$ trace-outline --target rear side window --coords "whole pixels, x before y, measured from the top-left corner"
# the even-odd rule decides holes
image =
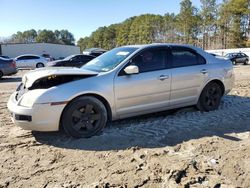
[[[35,59],[39,59],[39,57],[37,56],[22,56],[17,59],[19,60],[28,60]]]
[[[39,57],[37,56],[27,56],[28,58],[26,59],[39,59]]]
[[[80,56],[79,59],[79,61],[83,61],[83,62],[87,61],[87,57],[83,56]]]
[[[76,56],[70,59],[73,61],[79,61],[80,60],[80,56]]]
[[[197,65],[206,64],[206,62],[204,58],[200,55],[198,54],[194,51],[190,49],[186,48],[181,48],[183,47],[177,48],[179,47],[175,47],[171,49],[171,51],[172,67],[175,68],[181,67],[192,66]]]
[[[20,56],[22,57],[18,57],[17,60],[23,60],[27,59],[27,56]]]

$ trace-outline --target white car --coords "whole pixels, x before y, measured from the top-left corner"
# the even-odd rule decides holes
[[[16,63],[18,69],[19,68],[32,68],[30,69],[45,67],[47,64],[47,59],[41,56],[30,54],[25,54],[27,55],[22,55],[17,57],[14,59]]]
[[[12,112],[14,123],[25,129],[40,131],[57,131],[61,125],[67,133],[75,137],[90,137],[96,134],[104,128],[108,120],[115,120],[143,114],[194,105],[201,111],[209,111],[218,109],[222,97],[232,89],[234,81],[233,65],[230,61],[222,57],[215,57],[198,48],[187,45],[163,44],[154,44],[150,45],[140,45],[119,47],[105,53],[89,62],[80,68],[53,67],[34,70],[24,75],[21,85],[18,88],[10,97],[8,104],[8,109]]]

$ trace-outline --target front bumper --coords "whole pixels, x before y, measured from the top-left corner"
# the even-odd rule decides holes
[[[12,114],[12,119],[15,124],[25,130],[43,131],[45,132],[54,131],[58,131],[59,129],[60,118],[63,110],[66,105],[67,104],[64,104],[52,106],[49,104],[34,104],[32,108],[22,107],[24,106],[19,106],[18,103],[15,98],[16,94],[16,92],[14,92],[10,97],[7,106],[9,110]],[[20,118],[20,116],[27,117],[31,117],[30,119]]]

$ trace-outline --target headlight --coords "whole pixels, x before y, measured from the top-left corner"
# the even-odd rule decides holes
[[[33,105],[36,99],[37,98],[32,97],[28,95],[24,95],[21,100],[19,104],[21,106],[27,107],[31,108]]]

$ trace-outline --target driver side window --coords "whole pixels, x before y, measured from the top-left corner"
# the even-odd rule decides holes
[[[163,49],[150,49],[144,51],[132,59],[131,63],[129,64],[138,66],[139,70],[139,73],[154,71],[159,70],[165,69],[165,55],[166,51]]]

